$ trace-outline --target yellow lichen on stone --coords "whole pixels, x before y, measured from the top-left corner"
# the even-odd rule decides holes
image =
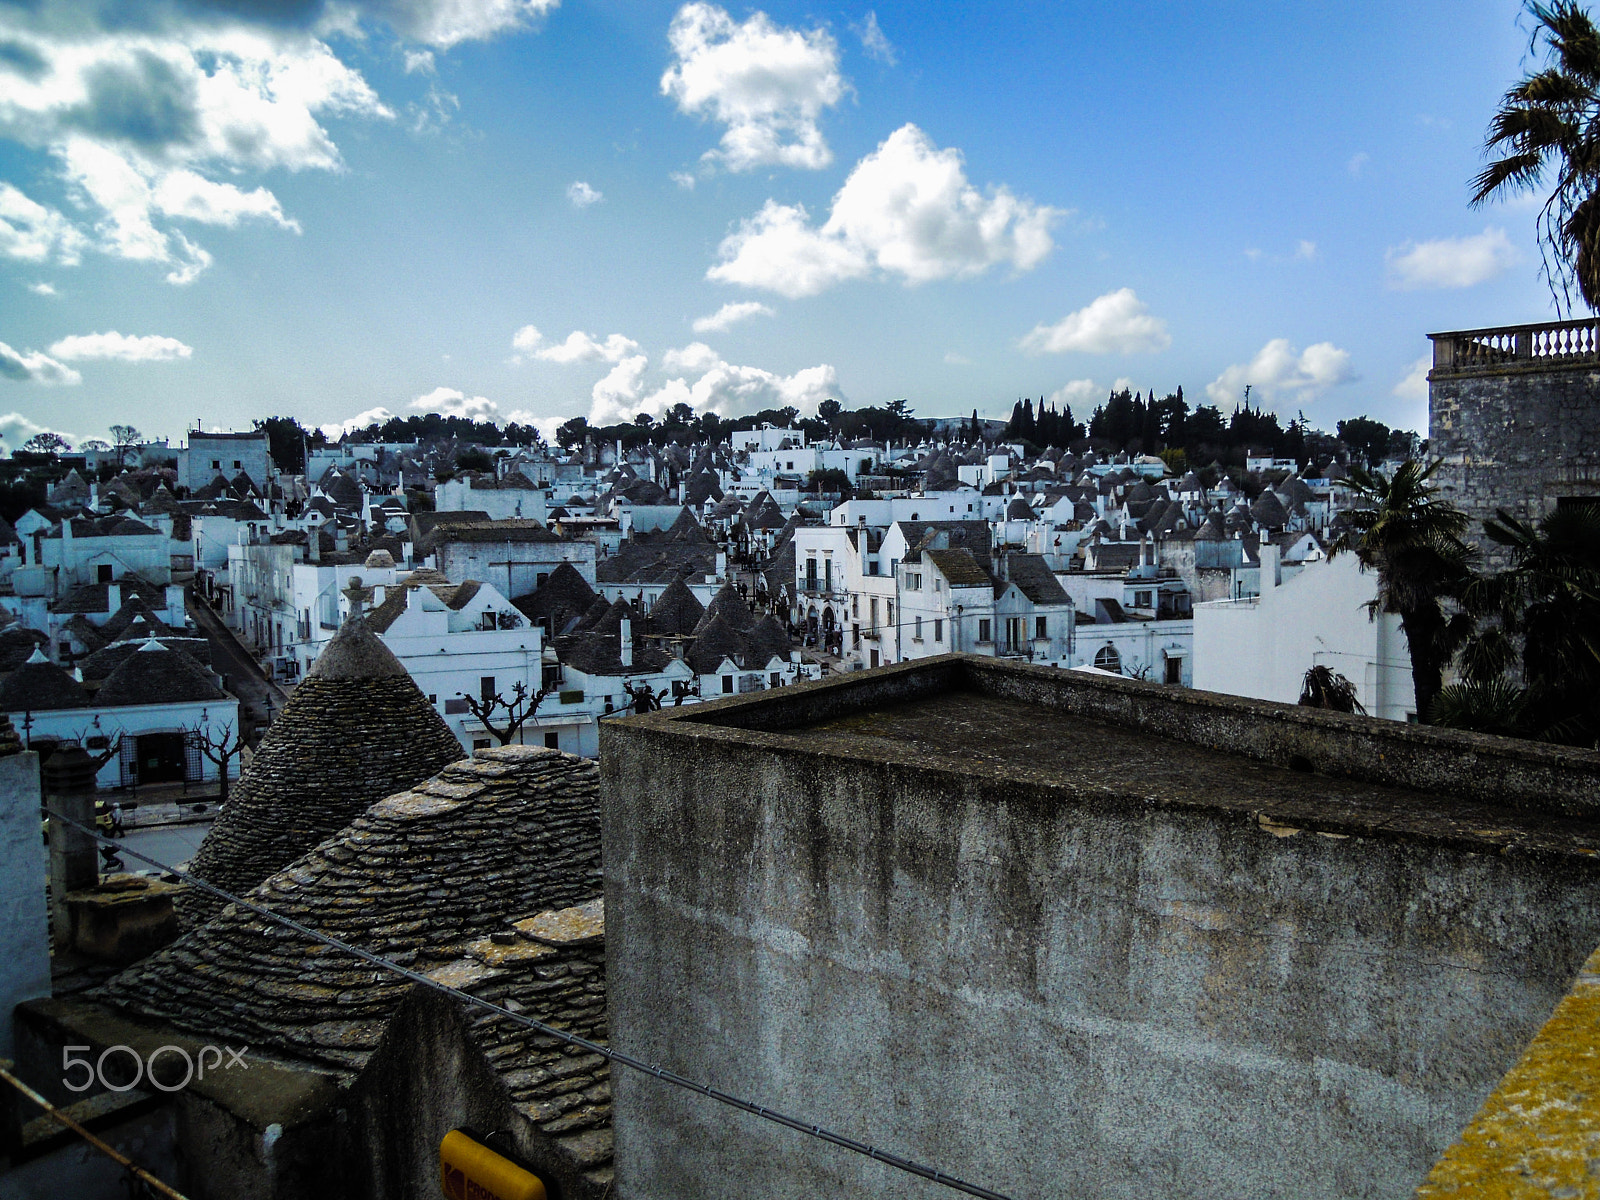
[[[542,914],[514,923],[513,928],[528,937],[555,946],[580,945],[604,940],[604,905],[602,899],[596,899],[585,904]]]
[[[1598,950],[1585,964],[1570,991],[1455,1144],[1444,1153],[1416,1194],[1419,1200],[1465,1196],[1488,1198],[1600,1197],[1600,954]]]

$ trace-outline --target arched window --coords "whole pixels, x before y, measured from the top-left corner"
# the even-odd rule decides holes
[[[1114,646],[1109,642],[1097,651],[1093,665],[1097,668],[1121,674],[1121,665],[1120,656]]]

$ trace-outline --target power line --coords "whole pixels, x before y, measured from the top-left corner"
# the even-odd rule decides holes
[[[959,1192],[989,1200],[1007,1200],[1011,1198],[933,1168],[696,1081],[442,983],[371,952],[308,927],[298,921],[229,892],[202,879],[130,849],[67,816],[46,807],[48,815],[102,843],[214,895],[320,943],[347,952],[379,968],[493,1014],[662,1081],[677,1086]]]

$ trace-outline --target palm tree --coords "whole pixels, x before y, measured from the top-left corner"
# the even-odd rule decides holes
[[[1524,731],[1545,740],[1592,746],[1600,735],[1600,506],[1588,504],[1559,508],[1539,521],[1536,527],[1501,510],[1484,524],[1486,536],[1509,549],[1512,563],[1506,570],[1471,581],[1461,598],[1482,626],[1464,648],[1461,662],[1467,679],[1479,692],[1465,692],[1446,723],[1474,727],[1474,709],[1483,707],[1514,732]]]
[[[1302,692],[1298,703],[1302,706],[1317,707],[1345,713],[1359,713],[1364,715],[1366,710],[1357,697],[1357,686],[1341,674],[1322,664],[1315,664],[1308,670],[1303,678]]]
[[[1573,283],[1590,310],[1600,310],[1600,141],[1600,35],[1590,17],[1572,0],[1559,0],[1551,6],[1531,0],[1527,9],[1536,22],[1529,49],[1543,43],[1547,65],[1509,89],[1492,119],[1486,139],[1485,152],[1500,155],[1474,179],[1473,207],[1507,192],[1539,191],[1548,170],[1555,182],[1538,220],[1544,273],[1559,307],[1570,310]]]
[[[1361,504],[1344,513],[1345,527],[1330,548],[1330,558],[1342,552],[1354,552],[1363,570],[1377,571],[1377,597],[1367,605],[1373,618],[1380,612],[1398,614],[1410,651],[1418,719],[1428,723],[1444,668],[1470,628],[1470,620],[1459,613],[1447,613],[1443,601],[1459,595],[1469,579],[1473,550],[1462,540],[1469,523],[1466,515],[1438,497],[1439,488],[1430,481],[1440,464],[1411,459],[1401,464],[1391,478],[1353,465],[1348,485]]]

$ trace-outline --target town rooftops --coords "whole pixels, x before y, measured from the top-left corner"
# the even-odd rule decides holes
[[[88,693],[81,684],[59,666],[48,661],[36,646],[31,656],[21,665],[0,680],[0,712],[11,713],[81,708],[90,704]]]
[[[931,549],[923,551],[923,556],[940,570],[952,587],[965,587],[988,586],[991,582],[990,573],[974,556],[969,549]]]
[[[211,675],[187,654],[169,648],[153,638],[142,644],[107,676],[94,698],[96,706],[119,706],[221,701],[227,698],[212,680]]]

